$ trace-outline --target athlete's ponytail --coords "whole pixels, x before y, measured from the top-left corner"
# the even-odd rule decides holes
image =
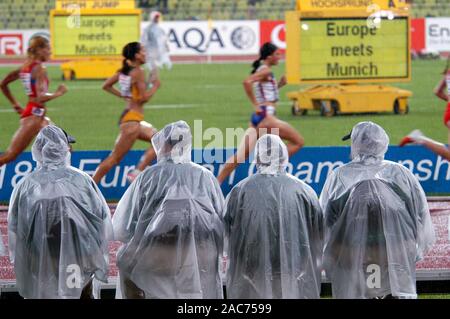
[[[130,64],[135,60],[135,56],[141,49],[141,44],[138,42],[133,42],[129,43],[123,48],[122,55],[124,57],[122,65],[120,72],[125,75],[128,75],[133,68]]]
[[[251,74],[254,74],[256,71],[261,65],[261,61],[265,60],[265,59],[273,54],[278,50],[277,46],[269,42],[266,42],[260,49],[259,58],[253,62],[252,67],[253,68]]]
[[[261,61],[262,61],[261,57],[259,58],[253,62],[252,66],[252,70],[251,74],[254,74],[256,71],[261,65]]]

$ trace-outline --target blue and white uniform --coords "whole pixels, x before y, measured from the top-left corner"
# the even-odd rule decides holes
[[[251,122],[256,128],[262,120],[268,115],[275,115],[275,108],[272,104],[276,103],[279,99],[279,92],[278,83],[272,71],[269,75],[268,80],[256,82],[253,84],[253,88],[256,100],[259,105],[260,112],[256,113],[257,112],[253,113],[251,117]],[[258,72],[269,66],[262,65],[255,71]]]

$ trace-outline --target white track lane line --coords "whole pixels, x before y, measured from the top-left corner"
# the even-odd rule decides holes
[[[170,109],[189,108],[193,108],[205,106],[205,104],[158,104],[154,105],[147,105],[143,107],[146,109]]]

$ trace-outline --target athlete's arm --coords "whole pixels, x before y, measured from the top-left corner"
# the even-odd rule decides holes
[[[278,83],[278,88],[280,88],[284,87],[287,83],[287,79],[285,75],[283,75],[280,79]]]
[[[251,75],[244,80],[243,83],[244,89],[247,95],[254,107],[257,112],[258,110],[258,104],[256,100],[256,98],[253,91],[253,83],[266,80],[268,76],[269,76],[271,72],[269,68],[264,68],[264,69]]]
[[[46,70],[40,65],[36,65],[33,71],[36,81],[36,90],[37,96],[35,100],[37,103],[41,103],[43,104],[64,95],[67,91],[65,84],[60,84],[55,92],[56,93],[50,93],[46,92],[45,86],[44,82],[46,81]]]
[[[13,107],[16,111],[17,113],[21,114],[23,110],[19,103],[12,94],[10,90],[8,85],[13,82],[20,78],[20,69],[18,69],[11,72],[4,78],[0,84],[0,86],[1,90],[6,97],[10,102]]]
[[[147,90],[145,93],[145,97],[147,103],[154,95],[157,92],[161,85],[161,83],[158,77],[155,77],[151,82],[152,86],[150,90]]]
[[[136,85],[138,90],[139,98],[138,102],[141,103],[145,103],[149,101],[153,96],[159,88],[161,84],[158,78],[155,78],[155,79],[151,81],[152,86],[150,90],[146,90],[146,86],[145,75],[142,69],[136,69],[136,71],[133,75],[134,78],[137,84]]]
[[[446,87],[446,78],[445,75],[441,81],[440,81],[438,85],[434,90],[434,94],[439,98],[445,101],[448,101],[448,97],[445,91]]]
[[[119,80],[119,72],[118,72],[109,78],[105,81],[102,87],[102,89],[120,98],[124,98],[121,94],[114,86]]]

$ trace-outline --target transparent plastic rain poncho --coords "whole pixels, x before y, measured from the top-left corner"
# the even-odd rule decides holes
[[[402,298],[416,298],[416,263],[432,245],[436,239],[425,195],[417,179],[408,169],[396,163],[384,160],[390,139],[381,127],[371,122],[361,122],[354,127],[351,134],[351,162],[335,170],[327,179],[320,198],[325,218],[325,237],[324,266],[328,277],[331,281],[333,296],[337,298],[373,298],[390,294]]]
[[[2,232],[0,230],[0,256],[5,256],[7,255],[7,251],[5,246],[4,245],[2,236]]]
[[[161,28],[159,24],[152,21],[143,31],[141,38],[141,42],[146,49],[148,59],[152,59],[159,60],[165,55],[169,53],[167,46],[167,37],[165,31]]]
[[[192,138],[189,126],[183,120],[168,125],[151,139],[157,155],[157,164],[143,171],[126,192],[120,201],[113,217],[113,223],[116,239],[124,243],[118,253],[117,259],[121,280],[130,280],[141,292],[137,298],[145,297],[149,299],[164,298],[186,299],[213,298],[223,298],[222,285],[219,273],[219,259],[223,251],[223,224],[221,218],[224,204],[224,200],[219,184],[211,172],[191,161]],[[122,284],[119,290],[118,298],[135,298],[134,293]]]
[[[7,252],[3,242],[2,235],[1,231],[0,233],[0,256],[4,256],[7,255]]]
[[[235,299],[290,298],[320,298],[321,264],[323,241],[323,218],[317,195],[308,185],[286,172],[288,157],[286,146],[278,136],[268,134],[261,137],[255,147],[257,174],[247,178],[234,187],[227,198],[225,221],[227,233],[229,266],[227,274],[227,297]]]
[[[33,159],[37,162],[37,169],[20,181],[14,189],[10,202],[8,217],[10,259],[14,265],[19,293],[26,298],[79,298],[83,288],[93,276],[100,281],[107,282],[108,266],[108,239],[112,239],[112,225],[108,206],[93,180],[85,173],[70,166],[70,153],[66,137],[62,130],[54,126],[47,126],[40,131],[32,148]]]

